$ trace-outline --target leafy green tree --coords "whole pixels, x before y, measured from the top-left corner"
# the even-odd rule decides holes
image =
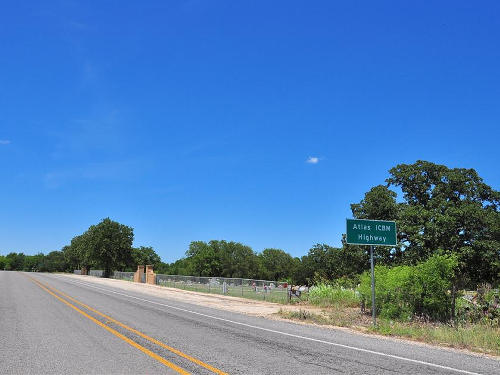
[[[91,247],[90,234],[88,230],[82,234],[74,237],[71,241],[71,245],[63,247],[63,251],[66,261],[70,266],[70,268],[77,269],[81,269],[85,267],[90,270],[91,265],[96,263],[91,261]]]
[[[167,274],[168,273],[174,275],[191,275],[193,274],[191,265],[190,264],[189,258],[182,258],[169,265]]]
[[[75,242],[75,238],[73,238],[72,242],[71,240],[71,245],[67,245],[62,248],[62,252],[64,256],[66,264],[67,264],[69,269],[72,270],[77,270],[82,268],[82,263],[81,258],[77,252]]]
[[[257,278],[259,269],[258,264],[258,258],[251,248],[240,243],[221,240],[213,240],[207,243],[200,241],[192,242],[186,253],[186,258],[178,265],[182,265],[182,272],[187,272],[191,274],[203,276],[233,277],[252,278]],[[181,270],[174,262],[171,270]]]
[[[357,280],[357,276],[365,270],[369,268],[369,254],[367,251],[365,246],[345,246],[345,239],[344,244],[335,254],[333,278],[338,279],[343,278],[348,279]]]
[[[172,274],[170,267],[170,265],[164,262],[159,262],[155,267],[155,272],[158,274]]]
[[[133,229],[127,226],[114,221],[108,218],[104,218],[99,224],[91,226],[88,231],[88,238],[85,239],[89,241],[89,255],[88,257],[93,264],[104,268],[104,277],[109,277],[113,269],[123,269],[126,265],[131,263],[132,257]]]
[[[41,263],[42,263],[45,256],[43,253],[37,253],[39,254],[29,256],[25,256],[24,267],[22,268],[26,271],[39,271]]]
[[[315,244],[309,251],[307,255],[301,258],[301,265],[299,273],[296,276],[296,281],[301,284],[306,284],[310,285],[314,283],[314,281],[319,279],[324,280],[330,279],[331,275],[328,259],[332,248],[325,244]]]
[[[202,276],[219,276],[222,274],[221,267],[221,258],[222,252],[221,248],[217,242],[212,242],[209,244],[202,241],[194,241],[190,243],[189,248],[186,253],[186,258],[189,262],[193,275]]]
[[[22,271],[24,268],[25,255],[22,253],[18,253],[12,252],[6,255],[6,264],[5,269],[8,270],[18,271]]]
[[[358,219],[387,220],[394,220],[398,218],[399,214],[399,208],[396,202],[397,194],[381,184],[370,189],[370,191],[366,193],[364,198],[359,204],[351,204],[351,209],[354,217]]]
[[[341,248],[336,248],[323,244],[315,244],[309,251],[308,255],[302,257],[299,272],[296,276],[295,280],[299,283],[312,284],[320,282],[326,282],[341,278],[353,278],[368,267],[368,257],[365,250],[358,246],[345,246]]]
[[[445,250],[458,256],[460,267],[459,277],[463,285],[468,284],[472,286],[481,282],[499,283],[500,275],[500,192],[485,184],[474,169],[452,168],[425,161],[418,161],[413,164],[400,164],[389,171],[391,176],[387,180],[388,185],[400,188],[403,192],[404,202],[399,205],[399,237],[404,247],[403,258],[406,263],[411,264],[424,260],[439,250]]]
[[[210,241],[209,244],[215,249],[219,249],[221,256],[221,271],[223,277],[238,278],[256,278],[258,275],[258,265],[257,256],[250,247],[237,242],[229,241],[231,242],[223,241]]]
[[[296,260],[291,255],[280,249],[268,248],[270,249],[264,249],[258,256],[262,268],[260,272],[260,277],[267,280],[277,280],[277,281],[289,279],[293,276],[295,269],[298,265]]]
[[[42,258],[39,266],[39,271],[46,272],[63,272],[68,270],[68,265],[66,262],[64,254],[62,251],[52,251]]]
[[[138,248],[132,248],[132,252],[133,268],[136,269],[137,265],[153,265],[155,271],[161,262],[160,256],[156,253],[152,247],[147,247],[141,246]]]

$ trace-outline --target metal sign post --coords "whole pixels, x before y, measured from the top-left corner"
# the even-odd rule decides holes
[[[372,315],[373,325],[376,326],[376,311],[375,290],[375,283],[374,266],[373,249],[373,245],[370,245],[370,253],[371,273],[371,286],[372,306]]]
[[[374,258],[374,245],[379,246],[397,246],[396,229],[396,223],[393,221],[371,220],[359,219],[347,219],[346,224],[346,243],[356,245],[370,245],[371,284],[372,312],[373,325],[376,326],[376,312],[375,289]]]

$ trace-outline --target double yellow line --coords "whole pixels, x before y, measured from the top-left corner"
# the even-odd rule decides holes
[[[176,371],[181,374],[186,375],[190,373],[160,356],[120,333],[106,324],[96,319],[66,300],[59,296],[63,296],[69,300],[106,319],[106,323],[111,322],[149,341],[171,352],[196,364],[214,373],[221,375],[226,375],[228,374],[212,366],[184,353],[157,340],[120,322],[105,314],[75,299],[56,289],[29,276],[28,277],[41,288],[65,304],[81,314],[96,324],[102,327],[117,337],[168,367]]]

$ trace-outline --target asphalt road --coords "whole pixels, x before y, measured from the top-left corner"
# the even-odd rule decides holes
[[[455,351],[354,334],[348,332],[248,316],[170,300],[57,275],[0,271],[0,374],[174,374],[183,373],[206,374],[220,373],[241,374],[495,374],[500,374],[500,361]]]

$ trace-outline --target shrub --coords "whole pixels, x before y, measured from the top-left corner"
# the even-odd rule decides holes
[[[407,294],[410,287],[411,279],[412,267],[408,266],[401,266],[390,268],[386,266],[375,266],[375,287],[377,314],[390,319],[401,319],[405,320],[409,318],[413,315],[413,311],[407,297]],[[359,291],[362,297],[365,301],[367,307],[371,308],[371,277],[370,272],[365,272],[361,277]]]
[[[452,305],[452,298],[449,292],[454,275],[454,271],[458,264],[456,257],[443,255],[433,255],[426,261],[415,266],[399,266],[391,268],[384,266],[375,266],[375,284],[377,312],[380,316],[391,319],[407,320],[415,316],[436,320],[444,321],[449,319]],[[371,278],[369,272],[365,272],[361,277],[359,291],[367,306],[371,308]]]
[[[452,282],[455,276],[455,270],[459,264],[456,256],[434,255],[424,262],[417,265],[412,282],[412,291],[411,295],[413,299],[411,302],[414,306],[414,313],[420,316],[426,316],[432,319],[442,321],[447,320],[451,317],[452,303],[452,297],[449,291],[452,286]]]
[[[358,295],[355,290],[331,285],[325,283],[321,283],[310,288],[309,293],[309,301],[313,304],[323,306],[334,306],[353,307],[358,306],[360,300]]]

